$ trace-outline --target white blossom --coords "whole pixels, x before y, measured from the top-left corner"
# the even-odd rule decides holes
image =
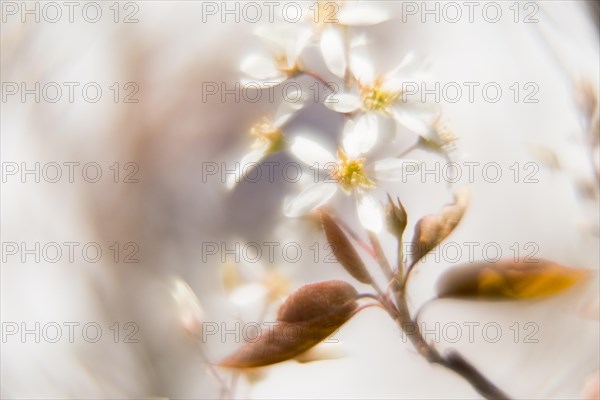
[[[272,119],[265,117],[251,128],[250,133],[254,138],[254,141],[249,152],[242,157],[235,167],[235,173],[227,175],[226,180],[226,187],[231,190],[249,174],[252,170],[258,166],[260,161],[266,156],[282,149],[285,145],[285,139],[281,128],[289,121],[296,112],[303,108],[306,103],[300,92],[288,97],[299,100],[294,102],[285,100],[281,103]]]
[[[390,19],[390,13],[368,1],[324,1],[316,2],[317,7],[312,3],[309,14],[313,22],[317,41],[324,61],[330,71],[339,78],[344,78],[347,66],[345,41],[349,27],[375,25]]]
[[[372,196],[369,192],[376,187],[379,181],[401,181],[404,168],[409,164],[416,167],[416,162],[394,158],[389,158],[372,161],[367,159],[366,155],[375,143],[376,135],[363,131],[370,126],[369,119],[373,117],[365,113],[355,121],[349,120],[344,127],[342,146],[337,152],[337,158],[332,153],[315,142],[301,136],[297,137],[291,146],[292,153],[301,161],[307,165],[329,174],[326,180],[313,182],[296,197],[284,204],[284,212],[287,216],[294,217],[303,215],[327,203],[340,189],[347,194],[355,197],[358,219],[364,227],[376,233],[382,230],[383,224],[383,210],[381,206]]]
[[[427,81],[427,77],[423,71],[422,66],[415,58],[414,54],[409,53],[397,67],[382,75],[377,75],[374,67],[365,48],[365,44],[361,41],[351,45],[350,64],[350,69],[355,85],[345,91],[329,95],[325,100],[325,105],[335,111],[342,113],[366,113],[393,118],[398,125],[427,139],[432,134],[432,125],[439,113],[437,104],[423,102],[418,99],[408,96],[406,92],[407,88],[419,87]],[[380,124],[379,118],[371,120],[375,124]]]
[[[309,26],[302,24],[277,23],[266,26],[262,26],[255,30],[255,34],[263,39],[268,46],[271,54],[251,54],[244,59],[239,67],[246,76],[242,81],[243,85],[255,84],[261,87],[272,87],[277,85],[300,72],[300,55],[307,45],[313,33]]]

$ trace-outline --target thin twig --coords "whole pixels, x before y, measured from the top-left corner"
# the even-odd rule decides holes
[[[451,370],[468,381],[475,390],[487,399],[509,400],[510,397],[490,381],[456,351],[450,349],[444,357],[432,346],[426,342],[417,323],[412,318],[406,302],[406,291],[401,287],[396,286],[393,291],[396,297],[397,309],[388,311],[397,322],[400,328],[408,337],[419,353],[431,363],[441,365]]]
[[[390,284],[395,280],[402,281],[403,279],[404,271],[406,267],[404,260],[403,245],[402,240],[398,240],[397,247],[397,266],[395,270],[389,283]]]
[[[231,398],[233,394],[233,387],[229,386],[216,370],[214,366],[208,359],[202,347],[198,345],[200,355],[204,362],[210,374],[216,379],[220,386],[221,392],[221,398],[227,397]]]
[[[403,157],[413,151],[419,148],[421,143],[421,139],[419,138],[416,142],[407,148],[403,150],[400,154],[397,155],[397,158],[399,158]]]
[[[393,273],[389,262],[384,252],[380,242],[377,236],[373,232],[369,231],[368,235],[370,242],[375,254],[375,260],[377,261],[389,282],[393,277]]]

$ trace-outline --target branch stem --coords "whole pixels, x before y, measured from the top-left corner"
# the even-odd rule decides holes
[[[427,360],[431,363],[440,365],[451,370],[462,377],[469,382],[474,389],[486,399],[509,400],[509,396],[496,386],[489,380],[461,355],[454,350],[449,350],[445,355],[441,355],[438,351],[425,340],[420,330],[418,323],[412,319],[410,313],[406,300],[406,293],[404,288],[398,281],[394,281],[393,291],[397,305],[397,309],[392,306],[386,309],[390,315],[398,324],[400,328],[407,336],[417,351]]]

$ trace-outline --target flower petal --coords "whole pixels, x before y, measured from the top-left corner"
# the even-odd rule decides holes
[[[416,64],[417,60],[415,53],[411,51],[405,55],[400,64],[386,74],[386,77],[393,78],[393,77],[397,77],[401,72],[401,71],[405,70],[411,66]]]
[[[265,300],[267,293],[267,289],[262,285],[258,283],[249,283],[242,286],[235,290],[230,294],[229,299],[236,307],[240,307],[253,306],[257,307],[258,304],[262,304]]]
[[[374,198],[367,194],[363,193],[358,196],[357,201],[357,211],[360,223],[367,229],[375,233],[379,233],[382,229],[383,225],[383,210],[380,204],[376,202]]]
[[[421,113],[415,112],[400,106],[392,110],[393,115],[398,124],[419,135],[427,138],[431,131],[431,124],[433,121],[433,116]]]
[[[313,33],[310,28],[306,27],[298,30],[294,33],[294,39],[287,45],[286,52],[288,63],[288,67],[292,67],[297,61],[300,55],[305,48],[311,38]]]
[[[274,60],[270,58],[259,55],[250,55],[243,60],[240,66],[240,70],[245,74],[253,78],[261,80],[266,80],[282,75]]]
[[[419,164],[414,160],[408,160],[396,158],[386,158],[373,163],[374,175],[377,180],[392,181],[401,181],[407,178],[405,171],[410,167],[411,174],[419,170]]]
[[[374,81],[375,75],[375,70],[373,64],[369,61],[369,57],[366,50],[362,50],[364,46],[360,46],[353,50],[352,54],[350,57],[350,64],[352,73],[355,78],[362,84],[370,84]]]
[[[329,28],[324,31],[321,35],[320,46],[321,53],[328,68],[333,74],[340,78],[344,77],[346,68],[346,64],[344,46],[344,40],[339,29]]]
[[[274,119],[274,127],[278,128],[282,126],[298,111],[303,108],[305,104],[305,100],[302,96],[302,90],[295,89],[293,93],[292,92],[286,93],[282,102],[279,106],[275,114]]]
[[[375,144],[378,137],[379,123],[377,116],[370,113],[362,114],[354,123],[351,119],[346,124],[343,133],[343,146],[347,155],[351,157],[358,157],[359,155],[367,153]]]
[[[227,189],[231,190],[240,182],[257,166],[259,161],[265,156],[268,145],[253,150],[247,154],[241,159],[239,163],[236,163],[236,170],[234,175],[228,174],[226,177],[226,185]]]
[[[400,64],[386,74],[382,88],[388,91],[396,91],[420,88],[423,83],[427,84],[430,79],[428,72],[428,66],[425,60],[418,58],[414,52],[409,52],[403,59]]]
[[[259,89],[264,89],[274,87],[280,84],[286,80],[288,77],[282,74],[277,75],[263,80],[253,79],[244,78],[240,79],[240,83],[244,90]]]
[[[368,45],[369,42],[367,37],[364,33],[360,35],[354,36],[351,40],[350,44],[351,48],[355,51],[357,49]]]
[[[273,51],[281,55],[285,55],[287,59],[287,66],[292,67],[296,62],[300,54],[306,46],[312,35],[312,30],[307,26],[299,24],[291,24],[287,23],[277,24],[273,26],[265,26],[257,28],[253,33],[268,43]]]
[[[336,162],[336,160],[332,154],[317,143],[303,137],[296,137],[291,147],[292,153],[300,160],[309,166],[321,169],[325,168],[328,163]]]
[[[324,98],[324,105],[334,111],[342,113],[348,113],[353,112],[359,109],[362,104],[362,100],[358,94],[350,93],[334,93]]]
[[[337,17],[340,24],[348,26],[366,26],[378,24],[390,19],[390,16],[388,12],[376,7],[371,4],[367,5],[364,1],[363,3],[357,2],[352,2],[348,4],[345,4],[338,13]]]
[[[296,217],[304,215],[326,203],[337,191],[337,184],[321,182],[312,185],[307,188],[292,200],[284,204],[284,214],[289,217]]]

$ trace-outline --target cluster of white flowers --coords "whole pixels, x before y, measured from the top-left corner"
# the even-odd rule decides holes
[[[299,92],[293,97],[301,100],[294,103],[283,101],[272,120],[263,117],[250,131],[256,140],[251,151],[241,159],[237,169],[238,173],[227,181],[227,187],[231,189],[266,155],[285,149],[310,167],[328,173],[328,179],[312,183],[297,196],[284,204],[284,213],[291,217],[298,217],[326,204],[339,191],[356,198],[358,218],[364,227],[377,234],[382,229],[384,213],[381,205],[371,194],[381,181],[400,181],[407,161],[397,157],[376,159],[372,150],[396,138],[396,132],[411,132],[419,136],[419,143],[427,148],[445,152],[452,148],[454,137],[450,131],[441,124],[437,105],[403,99],[404,83],[425,82],[424,64],[411,53],[405,55],[397,67],[386,73],[378,72],[368,51],[368,39],[363,35],[353,35],[353,27],[375,25],[391,19],[391,14],[367,1],[335,2],[337,13],[334,19],[312,18],[302,23],[292,24],[280,21],[257,30],[256,34],[267,42],[272,55],[252,54],[241,63],[244,83],[251,82],[264,88],[276,86],[287,80],[306,74],[325,83],[316,72],[306,69],[301,58],[304,50],[311,46],[317,46],[328,70],[342,81],[343,90],[325,97],[323,104],[331,110],[344,115],[345,121],[337,152],[331,152],[302,134],[287,140],[282,130],[293,115],[303,109],[307,101]],[[331,5],[331,1],[318,2],[322,8]],[[386,132],[391,125],[393,132]]]

